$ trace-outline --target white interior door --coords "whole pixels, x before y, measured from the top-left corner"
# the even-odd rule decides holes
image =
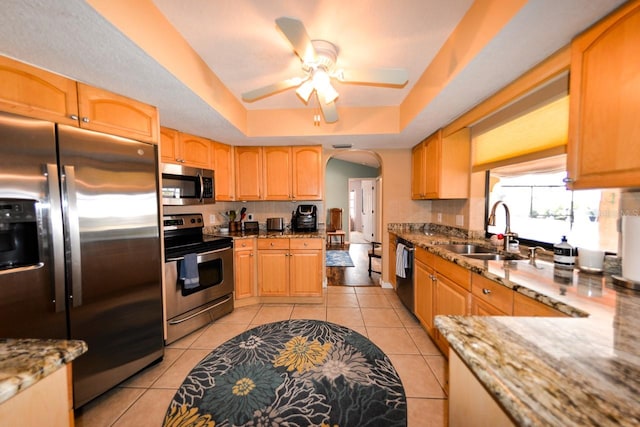
[[[362,208],[361,212],[362,216],[362,231],[364,239],[371,241],[375,239],[375,219],[374,215],[375,199],[375,180],[362,180],[361,184],[362,204]]]

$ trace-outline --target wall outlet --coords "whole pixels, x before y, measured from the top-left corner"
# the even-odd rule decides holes
[[[464,226],[464,215],[456,215],[456,226]]]
[[[212,225],[216,223],[216,215],[214,214],[210,214],[209,219],[210,224],[212,224]]]
[[[437,222],[440,223],[442,222],[442,213],[437,213]]]
[[[254,216],[253,215],[252,213],[248,213],[247,216],[247,220],[249,221],[253,221]]]

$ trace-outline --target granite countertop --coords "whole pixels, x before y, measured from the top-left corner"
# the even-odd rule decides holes
[[[76,340],[30,339],[10,339],[2,338],[0,342],[0,404],[34,384],[86,352],[88,347],[84,341]]]
[[[514,261],[484,261],[469,259],[445,250],[437,245],[445,243],[470,243],[487,244],[486,240],[473,241],[444,235],[427,235],[423,233],[391,231],[415,244],[514,290],[553,307],[573,317],[512,317],[436,316],[436,326],[457,353],[495,399],[518,425],[538,426],[549,425],[577,426],[640,425],[640,323],[640,292],[618,287],[608,274],[588,274],[577,271],[559,274],[552,262],[539,261],[533,266],[526,260]]]
[[[288,229],[282,232],[276,231],[259,230],[258,232],[248,233],[242,231],[236,232],[221,232],[213,230],[205,230],[206,235],[207,234],[219,236],[232,237],[233,239],[252,238],[321,238],[323,239],[327,237],[324,229],[315,231],[293,231]]]

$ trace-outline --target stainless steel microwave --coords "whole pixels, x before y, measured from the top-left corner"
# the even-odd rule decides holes
[[[215,203],[214,170],[194,168],[176,164],[164,164],[162,168],[161,183],[162,181],[162,201],[163,205],[185,205],[208,204]]]

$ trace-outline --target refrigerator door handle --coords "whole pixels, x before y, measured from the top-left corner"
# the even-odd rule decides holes
[[[82,281],[80,239],[79,221],[77,207],[76,191],[75,166],[63,165],[63,196],[65,199],[64,207],[68,230],[68,235],[70,251],[69,261],[71,274],[71,288],[72,292],[71,297],[73,303],[73,307],[78,307],[82,305]]]
[[[52,295],[56,313],[65,311],[65,288],[64,265],[64,245],[63,236],[61,199],[59,186],[58,169],[57,164],[46,164],[46,170],[49,198],[50,202],[49,211],[49,225],[51,232],[51,237],[53,268]]]

